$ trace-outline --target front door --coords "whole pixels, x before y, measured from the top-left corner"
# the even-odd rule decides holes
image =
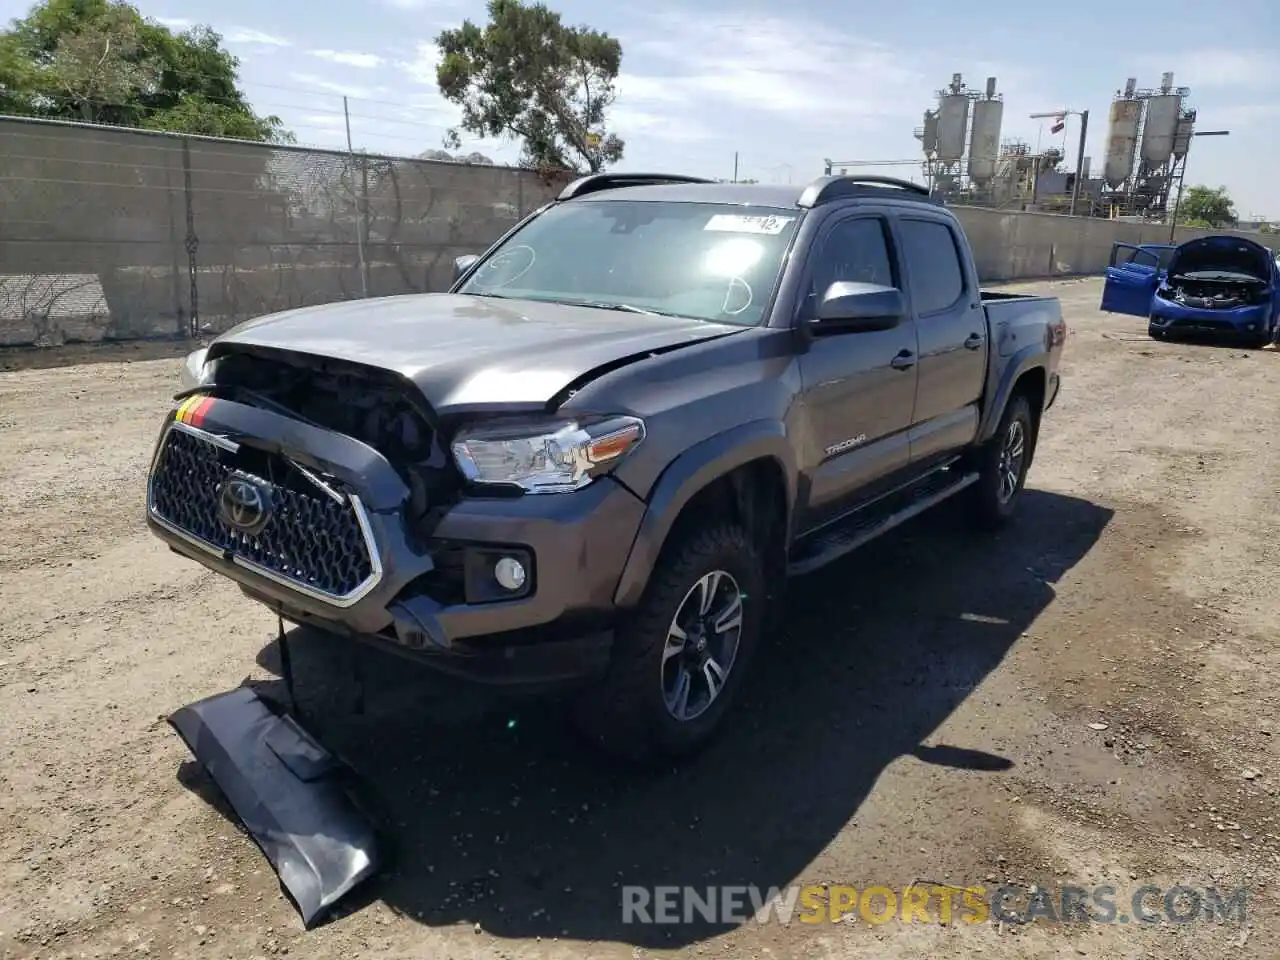
[[[912,464],[927,468],[930,462],[945,458],[971,443],[977,435],[981,414],[981,401],[986,380],[989,345],[986,315],[974,279],[965,268],[960,239],[948,219],[904,215],[895,225],[916,323],[920,357],[917,392],[911,436]]]
[[[1158,253],[1131,244],[1117,243],[1113,246],[1110,265],[1107,270],[1100,306],[1102,311],[1147,318],[1150,313],[1150,306],[1160,279],[1160,266]]]
[[[892,475],[907,468],[910,456],[908,433],[912,420],[917,374],[917,343],[914,323],[909,319],[890,330],[816,335],[799,361],[807,430],[805,461],[808,485],[807,505],[798,519],[801,533],[840,516],[892,480]],[[808,267],[808,296],[799,322],[809,322],[823,293],[833,281],[858,281],[901,287],[884,217],[864,214],[837,220],[815,246]]]

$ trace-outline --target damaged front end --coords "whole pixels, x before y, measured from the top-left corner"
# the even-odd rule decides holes
[[[1239,237],[1215,236],[1190,241],[1177,248],[1170,261],[1167,276],[1157,289],[1151,305],[1152,329],[1171,334],[1176,332],[1235,334],[1263,341],[1269,334],[1276,290],[1276,273],[1273,259],[1267,250],[1254,242]]]

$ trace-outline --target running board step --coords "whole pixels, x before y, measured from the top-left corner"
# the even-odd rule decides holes
[[[801,543],[788,568],[788,575],[799,576],[817,570],[936,505],[975,483],[980,478],[977,472],[957,476],[955,471],[946,468],[930,475],[916,484],[863,508],[847,518],[820,531]]]

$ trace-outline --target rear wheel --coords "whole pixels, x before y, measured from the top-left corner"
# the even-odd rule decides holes
[[[664,551],[637,610],[630,612],[617,630],[611,666],[602,681],[584,693],[576,708],[579,729],[596,745],[617,756],[639,762],[686,757],[705,747],[717,732],[736,695],[760,635],[764,581],[760,551],[740,525],[725,523],[693,531]]]
[[[1034,448],[1035,438],[1035,423],[1027,396],[1020,392],[1010,399],[994,436],[978,452],[979,479],[972,487],[975,518],[982,527],[991,528],[1002,526],[1012,518],[1022,495]]]

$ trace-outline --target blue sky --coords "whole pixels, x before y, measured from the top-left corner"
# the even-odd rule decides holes
[[[888,161],[917,160],[920,149],[911,132],[954,71],[976,88],[994,74],[1006,99],[1003,135],[1046,146],[1065,141],[1026,114],[1063,108],[1092,110],[1087,152],[1100,170],[1109,100],[1130,75],[1143,87],[1158,87],[1161,72],[1174,70],[1176,84],[1190,86],[1201,129],[1230,129],[1230,137],[1199,139],[1192,148],[1187,182],[1228,186],[1241,214],[1280,218],[1280,180],[1273,171],[1280,152],[1280,20],[1273,0],[1221,0],[1215,5],[1167,0],[1143,18],[1133,5],[1089,0],[1066,6],[1033,7],[1007,0],[964,6],[914,0],[867,4],[819,0],[789,0],[768,5],[720,0],[632,2],[557,0],[551,4],[571,23],[584,22],[620,38],[625,55],[613,125],[628,142],[623,166],[729,177],[738,152],[740,176],[797,184],[821,172],[823,159]],[[440,29],[485,16],[481,0],[138,0],[143,13],[176,26],[207,22],[241,60],[242,83],[259,111],[280,114],[302,143],[339,147],[345,142],[341,96],[349,96],[354,145],[374,152],[414,155],[439,146],[456,113],[435,91],[433,39]],[[517,146],[473,141],[465,143],[501,162],[515,159]],[[4,18],[23,14],[27,3],[0,0]],[[1074,159],[1078,121],[1072,117],[1064,138]],[[919,176],[918,166],[901,165],[881,171]]]

